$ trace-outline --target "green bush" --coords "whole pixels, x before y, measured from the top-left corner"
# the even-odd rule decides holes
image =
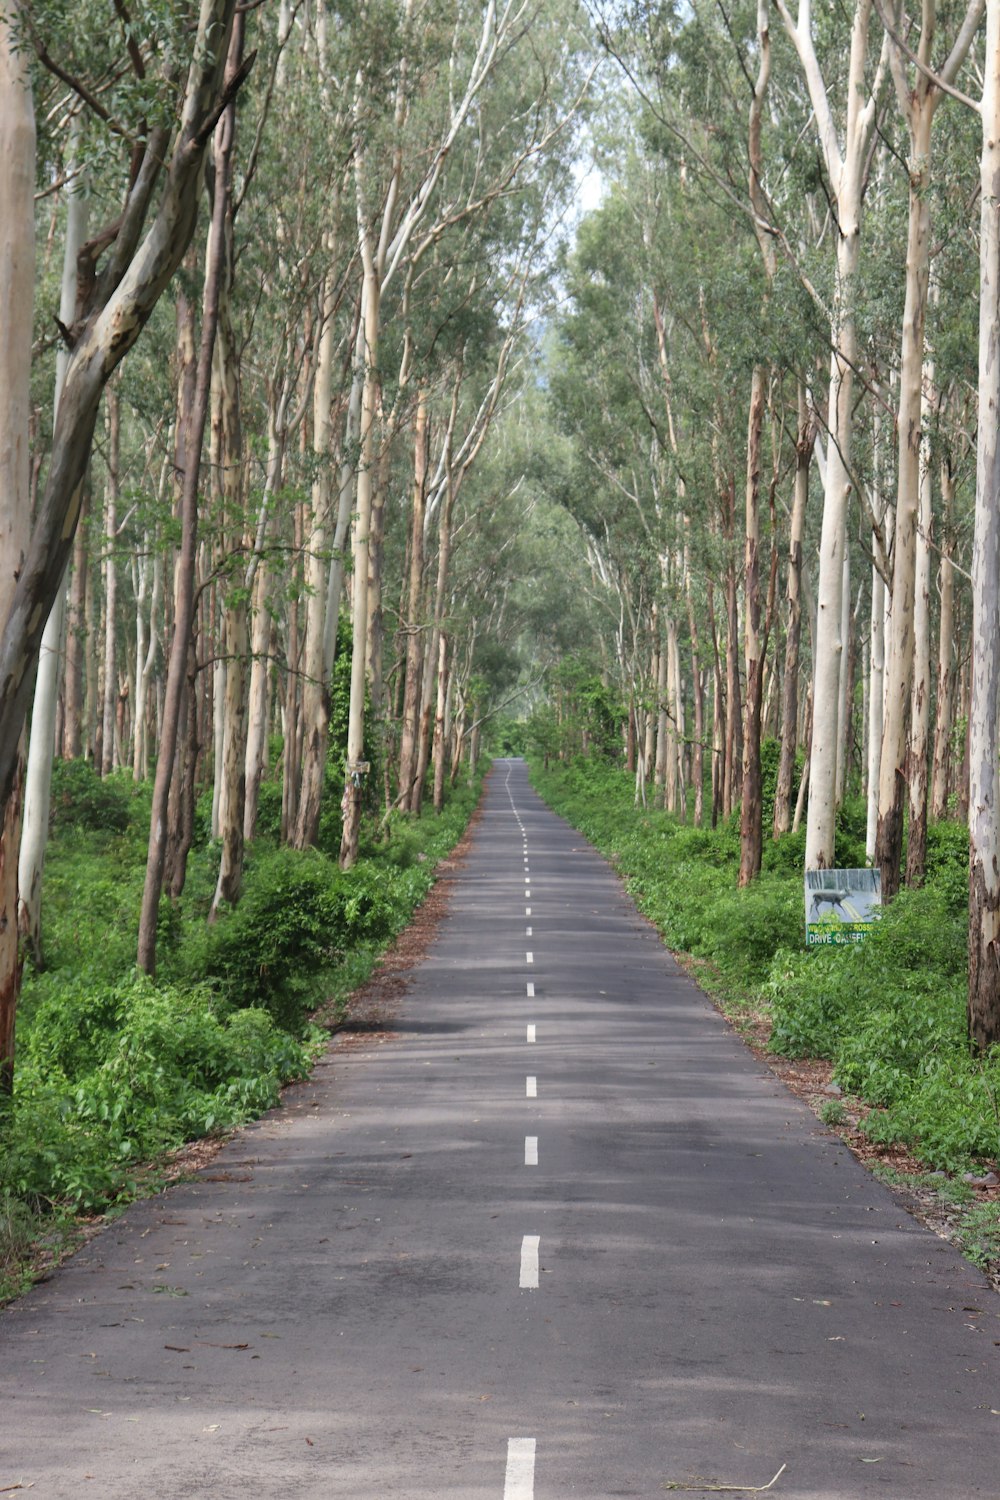
[[[942,895],[951,915],[963,919],[967,918],[969,895],[969,832],[966,824],[952,821],[941,821],[928,824],[925,879]]]
[[[762,876],[746,889],[732,889],[717,898],[705,913],[702,938],[698,951],[714,960],[729,977],[748,987],[763,980],[769,971],[775,950],[793,947],[804,935],[804,902],[801,882],[786,878]]]
[[[204,965],[205,976],[214,980],[231,1008],[261,1006],[285,1029],[296,1033],[302,1026],[307,1010],[320,999],[323,979],[344,946],[347,935],[341,874],[320,852],[283,849],[256,852],[247,868],[241,900],[234,909],[222,912],[207,937]]]
[[[209,986],[158,986],[143,975],[135,974],[104,991],[69,985],[37,1007],[23,1039],[14,1100],[8,1107],[0,1188],[30,1202],[61,1201],[81,1210],[99,1208],[126,1189],[136,1164],[206,1132],[230,1127],[276,1104],[282,1082],[305,1071],[307,1049],[279,1030],[262,1011],[220,1016],[218,999]]]
[[[122,833],[129,827],[132,784],[130,773],[120,772],[103,779],[97,774],[90,762],[80,759],[69,761],[56,759],[53,764],[51,790],[51,822],[54,830],[73,829]]]

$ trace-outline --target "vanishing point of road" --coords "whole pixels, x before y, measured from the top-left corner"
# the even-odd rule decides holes
[[[778,1500],[962,1500],[1000,1496],[1000,1304],[981,1276],[942,1240],[917,1224],[748,1050],[666,952],[605,863],[531,791],[523,762],[499,761],[438,937],[413,974],[387,1042],[332,1048],[289,1108],[236,1135],[200,1175],[128,1210],[51,1278],[0,1315],[4,1415],[0,1436],[0,1494],[33,1487],[32,1500],[259,1500],[556,1500],[764,1489]]]

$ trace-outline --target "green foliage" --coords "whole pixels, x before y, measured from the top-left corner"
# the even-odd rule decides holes
[[[970,1206],[961,1217],[958,1229],[958,1240],[963,1253],[975,1264],[984,1270],[993,1268],[1000,1259],[1000,1206],[995,1201]]]
[[[204,973],[216,981],[229,1006],[262,1006],[284,1029],[299,1030],[307,1010],[321,998],[323,980],[337,958],[351,943],[379,935],[380,904],[366,884],[364,868],[344,874],[321,853],[283,848],[259,853],[247,869],[242,897],[236,908],[221,915],[210,934],[204,959]]]
[[[830,1098],[823,1101],[818,1112],[823,1123],[834,1128],[845,1123],[847,1116],[845,1107],[839,1098]]]
[[[89,761],[79,759],[71,761],[56,760],[53,765],[51,792],[51,822],[53,830],[73,829],[122,833],[129,827],[132,786],[131,776],[120,772],[102,779]]]
[[[0,1189],[32,1204],[59,1201],[84,1210],[98,1209],[128,1188],[137,1164],[209,1131],[228,1128],[276,1104],[282,1082],[305,1071],[309,1049],[278,1029],[263,1012],[223,1014],[211,987],[160,985],[135,972],[115,984],[97,988],[69,979],[61,990],[53,986],[33,1014],[23,1037],[14,1099],[4,1123],[5,1151],[0,1170]]]
[[[498,715],[491,724],[488,731],[490,748],[495,755],[505,757],[525,756],[528,746],[531,727],[526,721],[515,719],[506,715]]]
[[[803,892],[801,880],[770,876],[762,876],[746,889],[730,889],[716,899],[705,912],[704,935],[699,950],[714,960],[728,977],[745,985],[756,985],[767,975],[775,950],[786,948],[803,939]]]

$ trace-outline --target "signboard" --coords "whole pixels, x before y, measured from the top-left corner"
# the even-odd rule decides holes
[[[877,912],[881,905],[881,886],[880,871],[869,868],[856,869],[819,869],[805,871],[805,917],[807,946],[860,942],[877,918]]]

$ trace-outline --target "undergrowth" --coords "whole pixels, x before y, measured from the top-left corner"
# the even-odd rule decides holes
[[[945,822],[929,829],[927,884],[899,894],[862,944],[805,948],[802,837],[765,838],[764,870],[746,891],[736,888],[739,854],[738,824],[731,818],[714,830],[687,826],[661,811],[635,808],[632,781],[620,769],[590,761],[531,770],[539,793],[615,863],[644,913],[657,925],[669,947],[703,960],[698,978],[730,1005],[748,1002],[771,1013],[771,1049],[785,1055],[829,1058],[838,1084],[870,1106],[861,1126],[874,1141],[901,1144],[931,1168],[959,1172],[976,1159],[994,1161],[1000,1154],[1000,1048],[983,1059],[971,1054],[965,1029],[968,830]],[[856,798],[841,811],[837,842],[838,858],[846,866],[864,865],[864,805]]]
[[[146,858],[150,792],[124,775],[101,779],[84,763],[56,765],[52,828],[43,886],[44,969],[26,967],[19,1013],[14,1097],[0,1105],[0,1297],[20,1290],[30,1249],[56,1236],[67,1215],[99,1212],[137,1192],[154,1164],[190,1140],[231,1129],[277,1104],[283,1083],[304,1075],[328,1034],[309,1020],[314,1009],[342,998],[367,978],[379,954],[406,924],[433,882],[436,865],[461,837],[478,797],[479,785],[455,787],[441,816],[393,817],[387,839],[368,839],[353,870],[344,874],[327,852],[283,849],[266,832],[247,850],[242,900],[207,924],[220,853],[205,831],[191,853],[183,898],[161,904],[156,981],[135,971],[135,945]]]

